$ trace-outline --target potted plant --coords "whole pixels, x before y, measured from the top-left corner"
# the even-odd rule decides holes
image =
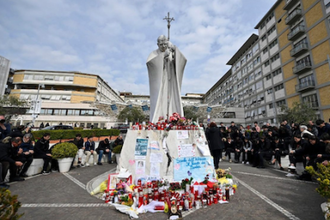
[[[78,149],[76,145],[72,143],[65,142],[63,143],[57,144],[53,147],[52,151],[52,155],[53,159],[57,159],[58,161],[59,167],[59,171],[62,172],[67,172],[69,171],[73,160],[77,153]]]
[[[117,146],[113,148],[113,153],[114,153],[116,157],[116,161],[119,166],[120,158],[120,154],[122,150],[123,145],[122,147],[122,145],[117,145]]]

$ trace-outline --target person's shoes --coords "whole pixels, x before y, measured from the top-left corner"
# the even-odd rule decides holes
[[[271,162],[269,162],[269,165],[275,165],[275,163]]]
[[[222,160],[223,159],[218,160],[221,162]]]
[[[81,162],[80,167],[84,167],[86,166],[82,163]]]
[[[86,163],[87,168],[89,166],[91,165],[88,163]]]
[[[0,188],[8,189],[10,186],[5,183],[1,183],[0,186]]]
[[[246,162],[247,165],[249,165],[249,162]]]
[[[282,167],[278,168],[283,171],[284,171],[284,168]]]
[[[257,168],[261,168],[262,169],[266,167],[264,166],[257,166]]]
[[[234,163],[239,163],[239,160],[238,162],[236,159]]]
[[[9,180],[9,182],[23,181],[26,179],[19,177],[15,177]]]
[[[257,165],[253,165],[252,167],[257,167]]]
[[[51,172],[60,172],[58,170],[54,169],[52,169]]]
[[[97,165],[97,163],[94,163],[94,165]]]
[[[230,158],[229,163],[232,163],[232,159],[231,160]]]
[[[29,176],[25,173],[22,173],[18,176],[25,178],[23,177],[27,177]]]
[[[48,171],[42,171],[42,175],[49,175],[51,173]]]
[[[100,162],[98,162],[97,165],[104,165]]]
[[[242,164],[245,164],[244,160],[243,162],[242,160]]]
[[[295,170],[297,168],[295,166],[291,165],[287,168]]]

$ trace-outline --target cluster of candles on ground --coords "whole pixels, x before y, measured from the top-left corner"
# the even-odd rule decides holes
[[[205,185],[205,181],[200,183],[196,182],[193,184],[184,184],[185,189],[182,189],[182,183],[176,182],[169,183],[166,181],[153,181],[142,184],[141,180],[138,180],[136,185],[129,187],[133,191],[129,192],[124,190],[125,182],[120,182],[115,191],[110,191],[106,190],[104,196],[105,203],[117,203],[130,206],[132,205],[134,200],[137,201],[137,206],[148,205],[150,202],[155,201],[164,202],[164,205],[155,207],[155,210],[163,210],[167,213],[166,205],[170,211],[171,206],[176,206],[177,210],[182,211],[188,211],[195,207],[196,209],[205,208],[214,204],[221,203],[225,203],[229,201],[231,196],[235,194],[237,188],[230,185],[223,185],[208,181]],[[187,183],[186,178],[184,183]]]

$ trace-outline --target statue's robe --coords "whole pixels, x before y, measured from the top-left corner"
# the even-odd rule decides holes
[[[167,118],[176,112],[182,116],[184,115],[182,103],[181,98],[181,89],[184,70],[187,61],[183,54],[179,50],[178,48],[175,48],[175,52],[170,52],[168,59],[164,59],[165,52],[161,52],[159,49],[152,52],[149,56],[146,64],[147,64],[149,78],[150,96],[150,121],[154,123],[157,122],[160,116]]]

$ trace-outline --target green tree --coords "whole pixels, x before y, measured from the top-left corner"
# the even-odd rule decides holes
[[[148,118],[143,112],[141,108],[135,107],[131,107],[133,108],[126,107],[119,113],[118,118],[120,120],[126,120],[126,119],[130,122],[138,122],[147,121],[148,119]]]
[[[19,114],[25,114],[27,106],[27,102],[19,99],[17,98],[18,97],[5,95],[5,96],[0,97],[0,115],[5,115],[7,120],[9,120],[10,119],[12,115]]]
[[[184,108],[183,106],[184,113],[184,117],[187,119],[192,119],[192,121],[197,121],[198,116],[196,111],[195,111],[193,106],[185,106]]]
[[[292,108],[289,108],[286,106],[285,105],[281,106],[281,110],[282,114],[278,115],[280,121],[286,120],[289,122],[293,121],[294,123],[303,124],[307,124],[309,120],[315,120],[316,118],[316,111],[312,108],[311,108],[309,104],[306,103],[294,102]]]

